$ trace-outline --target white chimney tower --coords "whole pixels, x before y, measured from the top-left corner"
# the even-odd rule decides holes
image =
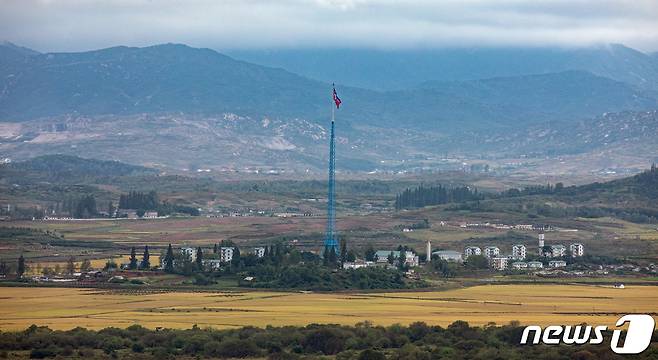
[[[431,250],[431,242],[428,240],[426,245],[427,249],[426,248],[427,254],[426,259],[427,263],[430,263],[431,261],[431,255],[432,257]]]
[[[544,233],[540,233],[538,236],[538,255],[543,255],[544,241],[545,237]]]

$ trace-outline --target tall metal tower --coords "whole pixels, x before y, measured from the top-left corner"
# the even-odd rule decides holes
[[[335,221],[335,129],[334,112],[332,107],[332,115],[331,128],[330,141],[329,164],[328,185],[327,221],[324,245],[326,250],[334,250],[337,254],[338,248],[338,243],[336,238]]]
[[[330,142],[329,163],[328,186],[327,219],[326,233],[324,242],[325,250],[333,250],[337,255],[338,251],[338,243],[336,238],[335,217],[335,110],[334,105],[338,108],[340,107],[341,101],[337,94],[334,85],[332,95],[333,102],[332,106]]]

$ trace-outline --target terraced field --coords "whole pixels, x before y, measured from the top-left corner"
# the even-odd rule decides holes
[[[111,291],[92,289],[54,288],[1,288],[0,330],[23,329],[32,324],[43,325],[58,329],[68,329],[79,326],[96,329],[112,326],[125,327],[135,324],[151,327],[188,328],[195,324],[202,327],[229,328],[247,326],[263,326],[303,325],[311,323],[324,323],[353,324],[367,320],[379,325],[406,324],[418,321],[445,326],[457,320],[464,320],[476,325],[492,323],[504,324],[517,320],[524,324],[575,324],[583,322],[612,325],[622,313],[658,313],[658,287],[646,286],[627,286],[624,290],[610,287],[578,285],[484,285],[475,287],[437,292],[351,293],[234,292],[174,292],[164,293],[134,290]]]

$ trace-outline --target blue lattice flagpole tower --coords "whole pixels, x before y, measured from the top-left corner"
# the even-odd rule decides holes
[[[335,217],[335,110],[334,105],[339,108],[341,101],[337,95],[334,87],[332,94],[333,99],[331,120],[330,143],[329,160],[328,183],[327,221],[325,238],[324,243],[325,250],[333,250],[336,254],[338,251],[338,243],[336,238]]]

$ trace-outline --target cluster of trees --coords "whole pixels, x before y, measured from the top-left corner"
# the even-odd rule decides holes
[[[0,357],[7,357],[17,352],[29,352],[30,358],[84,358],[88,359],[105,358],[140,359],[211,358],[257,358],[280,359],[320,358],[329,357],[340,360],[355,359],[363,360],[408,359],[420,360],[441,359],[513,359],[564,360],[579,359],[586,360],[614,358],[608,343],[576,345],[519,345],[524,328],[516,322],[503,326],[473,327],[463,321],[457,321],[446,327],[432,326],[419,322],[407,325],[376,326],[368,322],[361,323],[351,326],[313,324],[303,327],[269,327],[263,328],[247,327],[227,330],[203,329],[196,326],[185,330],[164,329],[153,331],[135,324],[125,329],[111,328],[95,331],[79,327],[71,330],[59,331],[33,325],[25,331],[0,332]],[[640,359],[652,359],[658,356],[658,346],[654,345],[634,358]],[[611,330],[603,333],[608,340],[611,336]]]
[[[130,270],[150,270],[151,268],[150,256],[149,249],[148,245],[145,245],[141,260],[138,260],[137,255],[137,251],[135,247],[132,247],[129,259],[128,268]],[[106,265],[106,268],[111,267],[115,267],[117,266],[112,266],[112,262],[108,262]]]
[[[450,188],[441,185],[428,187],[421,185],[412,189],[408,188],[396,195],[395,204],[396,210],[411,208],[417,208],[427,206],[444,204],[456,202],[476,201],[484,198],[476,189],[472,189],[466,186]]]
[[[147,193],[132,191],[127,194],[120,195],[119,204],[119,209],[129,209],[152,210],[156,210],[160,206],[160,202],[157,194],[154,190]]]
[[[93,194],[90,194],[79,197],[69,197],[65,199],[59,207],[59,211],[67,212],[71,217],[78,218],[91,218],[97,216],[98,214],[97,206],[95,197]]]
[[[122,194],[119,200],[118,207],[121,209],[132,209],[137,210],[138,215],[142,216],[145,211],[152,210],[156,211],[161,215],[168,215],[174,213],[182,213],[194,216],[198,216],[199,212],[197,208],[178,204],[172,204],[166,201],[160,201],[156,191],[151,191],[147,193],[132,191],[127,194]]]

